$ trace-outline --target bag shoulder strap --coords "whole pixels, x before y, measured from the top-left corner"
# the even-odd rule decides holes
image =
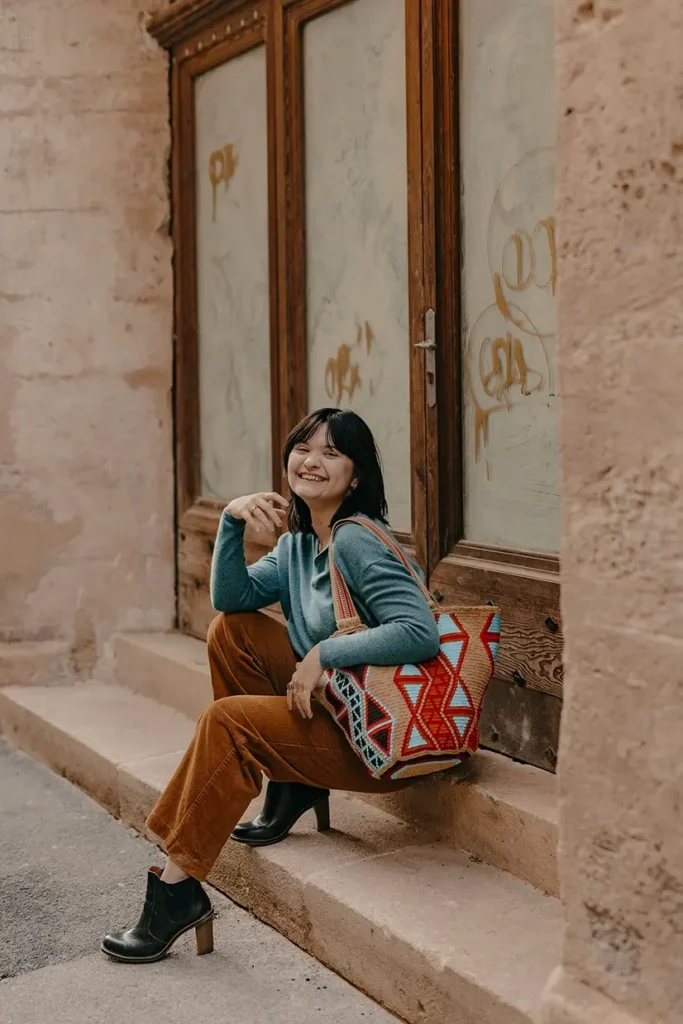
[[[392,551],[414,579],[430,608],[435,611],[436,605],[421,577],[403,551],[388,531],[371,519],[364,517],[350,517],[339,521],[334,525],[329,543],[329,561],[335,619],[339,631],[350,632],[360,627],[362,623],[354,604],[349,588],[334,559],[334,534],[340,526],[349,523],[360,525],[371,532],[388,548]]]

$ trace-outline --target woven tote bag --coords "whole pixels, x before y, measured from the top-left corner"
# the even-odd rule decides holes
[[[381,666],[367,665],[324,671],[324,684],[316,690],[316,697],[331,714],[373,778],[394,780],[432,773],[459,764],[477,750],[481,707],[493,670],[500,639],[500,610],[491,606],[465,606],[437,607],[424,583],[392,536],[372,520],[354,517],[336,522],[329,544],[329,561],[337,636],[367,630],[358,615],[348,587],[334,560],[334,531],[345,522],[353,522],[370,530],[396,555],[416,580],[435,617],[440,635],[440,650],[434,659],[415,665]]]

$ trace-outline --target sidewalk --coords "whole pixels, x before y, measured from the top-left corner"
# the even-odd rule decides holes
[[[182,937],[165,960],[145,967],[112,962],[98,950],[102,933],[134,923],[141,908],[148,865],[164,862],[157,849],[110,818],[109,814],[61,777],[0,741],[0,1022],[6,1024],[122,1024],[144,1021],[150,1024],[311,1024],[391,1024],[397,1020],[279,935],[214,891],[210,892],[217,912],[215,953],[197,958],[192,934]]]

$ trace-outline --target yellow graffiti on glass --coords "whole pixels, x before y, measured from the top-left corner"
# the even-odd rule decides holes
[[[212,152],[209,158],[209,178],[213,192],[213,221],[216,222],[217,202],[217,194],[218,186],[223,182],[226,190],[235,173],[238,163],[238,158],[236,150],[233,144],[227,144],[221,148]]]
[[[550,217],[539,220],[531,233],[522,229],[517,230],[503,243],[501,272],[493,273],[493,284],[496,303],[503,316],[521,330],[526,331],[527,327],[520,319],[515,317],[506,298],[504,287],[513,292],[524,292],[533,284],[540,289],[551,288],[551,294],[555,297],[557,274],[557,257],[555,237],[555,218]],[[536,277],[537,258],[536,253],[537,235],[539,231],[544,233],[544,240],[538,244],[547,244],[550,260],[550,274],[546,282],[537,282]],[[513,252],[516,274],[512,279],[506,271],[505,255],[511,245]]]
[[[480,350],[479,364],[481,383],[486,394],[497,401],[507,401],[507,393],[513,385],[518,385],[522,394],[527,396],[543,387],[543,379],[541,374],[527,367],[522,341],[508,332],[506,338],[485,339]],[[485,369],[484,364],[485,354],[490,350],[491,356],[491,369]],[[534,386],[530,386],[530,381],[534,376],[538,378]]]
[[[326,366],[325,375],[325,389],[328,396],[337,404],[341,402],[344,395],[348,395],[348,400],[351,401],[356,391],[362,387],[362,380],[360,374],[360,365],[355,355],[361,348],[365,339],[366,354],[370,354],[375,338],[371,325],[366,320],[364,326],[358,325],[355,340],[353,347],[345,343],[339,346],[336,356],[329,359]],[[369,386],[370,394],[374,394],[374,386],[372,380]]]
[[[514,386],[518,387],[522,395],[527,396],[542,389],[544,385],[544,379],[542,374],[528,366],[522,340],[508,332],[506,337],[484,338],[479,352],[478,373],[484,393],[497,404],[483,408],[473,393],[474,409],[474,434],[475,460],[479,458],[481,447],[488,445],[489,418],[495,412],[509,408],[514,404],[509,390]],[[491,468],[487,467],[487,476]]]

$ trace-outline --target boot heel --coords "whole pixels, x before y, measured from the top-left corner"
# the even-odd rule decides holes
[[[213,925],[213,916],[195,928],[196,935],[197,955],[204,955],[213,952],[214,948]]]
[[[327,797],[317,804],[315,805],[314,809],[317,821],[317,828],[318,832],[323,832],[330,829],[330,820],[329,797]]]

